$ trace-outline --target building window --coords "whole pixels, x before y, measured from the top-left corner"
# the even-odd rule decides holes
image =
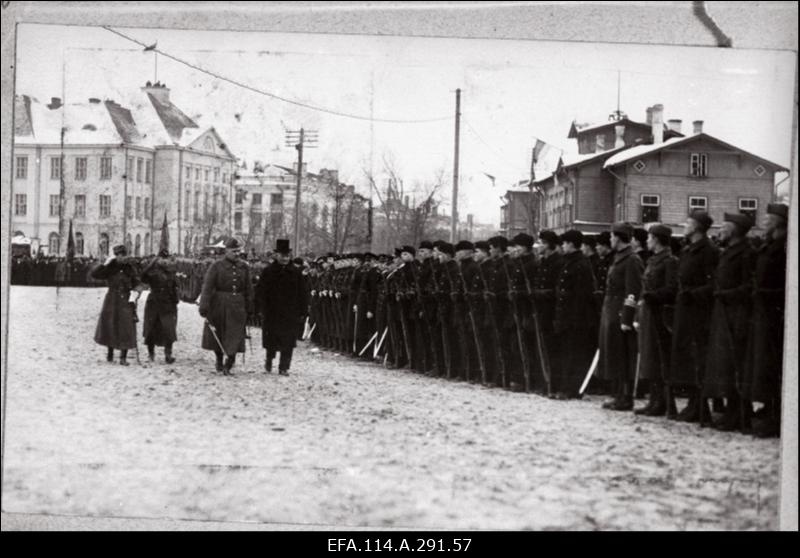
[[[144,200],[144,219],[146,220],[150,220],[152,216],[151,214],[150,199],[149,197],[145,197]]]
[[[692,153],[690,156],[690,175],[698,177],[707,177],[707,154],[703,153]]]
[[[191,172],[192,168],[190,165],[186,165],[184,171],[184,180],[188,181],[191,180]]]
[[[253,193],[252,196],[252,205],[255,206],[259,206],[259,208],[262,204],[262,194],[258,193]]]
[[[138,256],[137,257],[141,255],[141,235],[137,234],[135,238],[134,251],[134,256]]]
[[[228,174],[225,172],[223,172],[222,175],[222,182],[226,184],[227,184],[228,180]]]
[[[109,217],[111,212],[111,195],[99,195],[99,217]],[[106,237],[107,240],[107,234]]]
[[[242,229],[242,212],[238,211],[234,213],[234,227],[236,231],[241,231]]]
[[[270,218],[271,222],[270,224],[272,233],[276,235],[282,234],[283,222],[283,213],[275,211],[270,213]]]
[[[282,206],[283,204],[283,194],[281,193],[273,193],[275,194],[271,194],[270,205],[271,207]]]
[[[84,238],[82,233],[76,232],[74,237],[75,241],[75,253],[79,255],[84,255]]]
[[[60,200],[60,195],[50,195],[49,200],[49,217],[59,217]]]
[[[262,230],[262,225],[263,219],[261,211],[253,211],[250,215],[250,230],[255,234],[259,234]]]
[[[218,203],[219,193],[218,188],[215,188],[213,193],[212,204],[212,219],[216,221],[218,216]]]
[[[150,233],[146,233],[144,237],[143,251],[145,249],[148,253],[152,254],[152,248],[150,245]]]
[[[660,195],[651,195],[645,194],[641,196],[641,223],[647,223],[658,222],[660,219]]]
[[[59,235],[53,231],[49,236],[48,241],[48,247],[50,255],[57,255],[59,251]]]
[[[86,180],[87,174],[87,157],[75,157],[75,180]]]
[[[112,175],[112,157],[101,157],[100,162],[100,179],[105,180],[110,179]]]
[[[184,199],[184,221],[190,221],[191,197],[191,190],[186,188]]]
[[[98,248],[99,254],[101,258],[107,257],[109,252],[109,237],[107,233],[102,233],[99,235]]]
[[[198,181],[200,180],[201,173],[201,169],[198,167],[196,167],[195,170],[195,180]]]
[[[152,181],[152,160],[148,159],[145,162],[145,183],[150,184]]]
[[[708,206],[708,202],[707,197],[697,196],[689,196],[689,214],[696,210],[707,211]]]
[[[18,179],[27,179],[28,161],[28,156],[17,156],[16,159],[16,170],[15,177]]]
[[[244,192],[241,190],[236,190],[235,195],[235,204],[240,205],[243,203],[244,197]]]
[[[219,182],[220,174],[220,169],[218,168],[214,168],[213,174],[214,178],[214,182]]]
[[[740,213],[747,215],[752,219],[753,223],[757,222],[756,221],[758,204],[758,199],[754,198],[739,198],[738,203]]]
[[[136,181],[140,183],[143,181],[143,164],[144,162],[142,158],[137,158],[136,165]]]
[[[204,171],[204,180],[205,182],[209,182],[209,180],[210,172],[208,168],[205,168]]]
[[[139,196],[137,196],[135,202],[135,217],[137,220],[141,220],[142,216],[142,198]]]
[[[195,191],[194,202],[194,219],[197,223],[200,219],[199,209],[201,192],[200,194],[199,189]]]
[[[209,195],[207,191],[203,193],[203,220],[206,221],[209,219]]]
[[[126,179],[133,181],[134,177],[134,172],[135,158],[133,157],[128,157],[127,164],[126,175]]]
[[[125,240],[126,253],[130,255],[131,254],[133,249],[133,245],[131,233],[127,233]]]
[[[15,194],[15,216],[26,216],[27,212],[27,194]]]
[[[132,209],[132,196],[126,196],[125,201],[125,213],[128,219],[129,219],[133,218]]]
[[[74,210],[74,217],[85,217],[85,203],[86,199],[85,195],[75,195],[74,200],[75,207]]]
[[[50,157],[50,177],[53,181],[61,178],[62,166],[62,156],[56,157]]]

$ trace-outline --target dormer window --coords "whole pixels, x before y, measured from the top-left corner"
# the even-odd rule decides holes
[[[707,154],[703,153],[692,153],[690,156],[690,175],[697,177],[707,177]]]

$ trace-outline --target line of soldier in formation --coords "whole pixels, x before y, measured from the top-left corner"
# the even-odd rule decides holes
[[[291,258],[288,241],[279,239],[272,263],[253,266],[241,258],[241,243],[229,238],[223,258],[201,262],[174,261],[165,250],[138,271],[121,247],[91,274],[110,283],[94,339],[112,352],[119,348],[122,364],[127,363],[127,351],[136,347],[136,300],[147,284],[151,292],[145,307],[144,338],[151,360],[156,346],[164,346],[166,362],[173,362],[178,299],[197,302],[204,321],[202,347],[216,353],[216,370],[228,376],[245,345],[248,323],[260,323],[267,373],[280,352],[279,372],[287,375],[297,337],[306,337],[319,346],[416,372],[565,399],[581,397],[588,383],[594,392],[614,395],[603,408],[631,412],[637,387],[649,385],[649,403],[633,412],[766,436],[779,434],[788,206],[770,203],[764,219],[765,241],[756,249],[747,234],[754,223],[744,214],[725,214],[717,245],[706,235],[713,222],[709,214],[697,210],[687,219],[683,241],[677,244],[670,227],[655,224],[646,231],[620,222],[594,240],[573,229],[562,234],[542,230],[536,252],[532,236],[522,233],[509,240],[500,236],[479,242],[426,242],[396,249],[394,255],[329,255],[310,262]],[[688,395],[688,404],[678,413],[676,395]],[[720,415],[713,420],[709,399]],[[753,402],[762,404],[755,414]]]
[[[788,207],[771,203],[765,217],[766,241],[756,250],[747,234],[754,223],[744,214],[725,214],[717,245],[706,235],[713,221],[706,212],[695,211],[686,222],[684,240],[676,245],[670,227],[654,225],[646,231],[621,222],[593,241],[574,229],[559,236],[552,231],[541,231],[539,253],[534,253],[534,238],[522,233],[510,240],[499,236],[484,242],[426,242],[396,249],[394,257],[365,254],[319,258],[308,269],[310,304],[307,336],[320,346],[416,372],[566,399],[581,397],[589,378],[596,393],[609,392],[614,398],[602,405],[606,409],[631,412],[636,388],[649,384],[649,402],[634,413],[708,425],[727,431],[739,430],[764,437],[778,435],[779,424]],[[688,395],[688,404],[678,413],[676,395]],[[713,417],[710,400],[720,416]],[[756,414],[752,403],[762,404]]]

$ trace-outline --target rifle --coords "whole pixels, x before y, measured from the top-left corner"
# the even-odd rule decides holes
[[[525,386],[526,392],[530,393],[531,383],[530,364],[528,357],[527,349],[524,337],[524,331],[517,299],[513,295],[514,290],[511,278],[508,269],[506,258],[502,255],[500,258],[502,262],[509,289],[510,299],[512,306],[512,315],[514,319],[515,326],[523,370]]]
[[[407,316],[406,316],[403,308],[402,301],[398,300],[398,311],[399,311],[404,343],[406,349],[408,361],[408,366],[411,367],[413,361],[412,356],[413,355],[409,329],[407,322]]]
[[[481,372],[481,378],[485,381],[487,373],[485,358],[483,347],[475,318],[475,314],[470,296],[469,290],[461,266],[458,266],[458,274],[461,280],[463,288],[470,321],[473,333],[479,365]]]
[[[547,388],[548,395],[551,395],[552,385],[552,379],[548,352],[542,335],[536,303],[532,295],[532,290],[528,276],[524,266],[524,262],[520,262],[520,266],[524,279],[527,293],[531,302],[532,315],[534,323],[535,336],[540,363]]]
[[[449,338],[449,328],[446,323],[446,308],[445,303],[441,300],[439,300],[440,313],[441,319],[441,328],[443,351],[444,364],[446,372],[446,376],[448,379],[452,377],[452,365]],[[437,294],[442,293],[435,275],[436,271],[433,268],[431,275],[434,285],[434,289]]]
[[[595,353],[589,370],[579,390],[579,395],[582,396],[587,387],[589,382],[595,371],[598,364],[599,360],[600,349],[598,348]]]
[[[495,309],[490,297],[486,297],[487,310],[493,326],[491,330],[500,370],[502,387],[506,387],[506,379],[507,375],[505,359],[503,354],[500,336],[495,317]],[[480,262],[477,267],[485,290],[489,293],[488,284],[486,280]],[[489,378],[483,378],[485,384]]]
[[[425,305],[422,292],[414,266],[412,264],[411,268],[412,276],[415,283],[417,299],[423,314],[424,326],[428,334],[426,338],[431,338],[432,333],[429,329],[431,321],[427,311],[426,305]],[[438,374],[439,368],[437,352],[432,350],[433,360],[433,366]],[[423,353],[423,366],[427,371],[428,367],[427,356],[427,351]]]
[[[460,278],[464,293],[464,299],[473,332],[474,339],[480,367],[483,369],[482,358],[482,350],[479,337],[475,331],[475,321],[471,305],[468,299],[468,291],[466,283],[464,279],[460,264],[456,261],[456,272]],[[462,347],[462,357],[465,362],[464,371],[466,379],[469,380],[469,344],[467,339],[464,335],[464,330],[458,327],[458,331]],[[452,274],[446,269],[450,278],[451,284],[453,288],[453,293],[457,295],[457,282],[453,280]],[[456,301],[454,301],[454,314],[456,310]]]

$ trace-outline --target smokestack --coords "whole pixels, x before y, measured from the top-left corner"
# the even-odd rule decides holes
[[[663,120],[663,105],[657,104],[652,107],[652,122],[651,126],[654,145],[663,143],[663,133],[664,129]]]
[[[668,128],[672,131],[677,133],[681,133],[682,121],[681,119],[672,119],[668,120]]]
[[[646,112],[646,124],[649,126],[653,125],[652,124],[652,112],[653,108],[651,107],[647,107]]]
[[[141,88],[141,90],[153,96],[157,100],[163,103],[168,103],[169,101],[170,90],[164,83],[163,86],[160,82],[156,82],[156,84],[150,85],[148,81],[148,85]]]
[[[625,146],[624,136],[625,130],[625,125],[615,125],[615,132],[616,136],[615,141],[614,148],[619,148]]]
[[[48,108],[52,110],[60,108],[62,103],[61,104],[61,99],[58,97],[52,97],[51,99],[51,103],[47,105]]]
[[[697,120],[693,121],[693,134],[698,134],[703,133],[703,120]]]

